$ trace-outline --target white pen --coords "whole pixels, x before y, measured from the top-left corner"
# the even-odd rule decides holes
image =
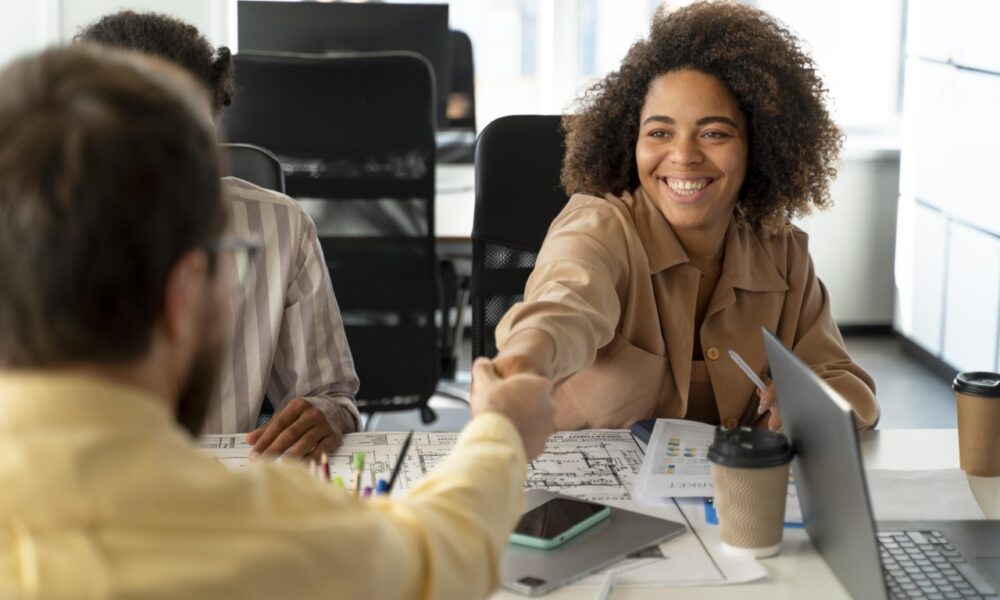
[[[756,386],[762,393],[767,392],[767,386],[760,378],[747,364],[738,353],[731,349],[728,352],[731,358],[744,373]]]

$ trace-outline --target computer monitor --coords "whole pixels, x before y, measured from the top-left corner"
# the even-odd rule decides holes
[[[438,124],[443,123],[447,99],[450,88],[450,62],[448,4],[353,3],[304,1],[300,2],[241,0],[238,4],[238,46],[240,51],[271,51],[317,53],[345,51],[412,51],[424,56],[432,65],[434,71]]]

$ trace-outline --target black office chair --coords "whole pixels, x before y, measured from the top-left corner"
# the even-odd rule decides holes
[[[472,356],[496,356],[495,327],[512,305],[523,299],[524,288],[551,221],[565,205],[568,199],[559,181],[565,146],[559,116],[523,115],[503,117],[492,122],[480,134],[476,150],[476,202],[473,231],[472,302]]]
[[[468,109],[460,114],[448,114],[445,127],[476,131],[475,95],[475,72],[471,39],[465,32],[454,30],[449,30],[449,37],[451,56],[451,84],[450,95],[460,94],[463,98],[461,104]]]
[[[438,164],[471,164],[474,159],[474,152],[476,128],[474,67],[471,40],[464,32],[452,30],[449,33],[450,67],[450,89],[448,90],[445,113],[438,136]]]
[[[262,147],[243,143],[225,143],[221,145],[227,157],[229,165],[229,172],[233,176],[270,190],[285,193],[285,180],[280,161],[274,154]]]
[[[440,285],[434,235],[435,143],[434,94],[430,64],[421,56],[404,52],[311,55],[280,53],[243,53],[234,58],[240,94],[224,114],[222,124],[229,140],[257,144],[272,149],[283,164],[288,192],[313,213],[361,384],[357,397],[360,411],[420,409],[425,423],[435,419],[427,404],[437,385],[441,359],[435,313],[439,307]]]

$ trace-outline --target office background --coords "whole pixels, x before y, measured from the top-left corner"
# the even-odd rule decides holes
[[[887,406],[883,426],[954,426],[946,380],[955,370],[1000,369],[1000,194],[987,178],[1000,162],[1000,129],[990,111],[1000,103],[1000,49],[989,27],[1000,20],[1000,5],[991,1],[876,0],[811,1],[757,0],[750,2],[773,13],[802,38],[817,60],[830,90],[832,112],[847,133],[839,176],[831,189],[835,207],[799,223],[810,233],[813,258],[833,300],[833,311],[860,363],[873,371]],[[658,0],[454,0],[449,3],[450,28],[466,32],[472,40],[476,73],[475,105],[479,130],[496,118],[508,114],[554,114],[572,110],[572,101],[587,84],[615,67],[631,43],[645,34]],[[0,0],[0,64],[25,52],[70,40],[79,27],[121,7],[160,11],[192,22],[215,44],[239,49],[236,0]],[[932,402],[914,398],[922,389]]]

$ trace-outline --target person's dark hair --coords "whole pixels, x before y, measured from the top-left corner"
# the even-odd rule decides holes
[[[161,57],[176,63],[187,69],[206,85],[212,93],[212,104],[214,113],[218,114],[224,106],[230,106],[236,91],[234,66],[229,48],[224,46],[215,49],[195,27],[177,19],[161,14],[151,12],[137,13],[128,9],[103,17],[79,31],[73,40],[91,42],[114,47],[134,50]]]
[[[749,146],[747,175],[738,200],[738,214],[753,226],[773,232],[783,230],[790,218],[807,214],[812,206],[823,207],[830,205],[829,184],[836,171],[836,162],[843,136],[825,107],[826,90],[811,58],[800,49],[798,40],[764,11],[740,4],[700,2],[654,18],[648,38],[633,45],[618,70],[593,85],[580,100],[580,112],[562,119],[568,143],[561,179],[567,193],[618,194],[639,187],[635,150],[640,125],[639,116],[652,80],[673,70],[692,69],[716,77],[731,91],[747,119]]]
[[[221,167],[203,88],[182,70],[161,60],[135,54],[79,45],[21,59],[0,72],[0,368],[44,368],[83,362],[125,363],[146,355],[154,324],[161,313],[168,274],[182,254],[211,245],[223,231],[226,215],[221,196]]]

